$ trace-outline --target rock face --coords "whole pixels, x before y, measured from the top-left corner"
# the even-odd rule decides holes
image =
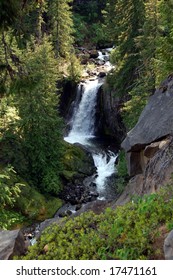
[[[164,242],[164,249],[165,259],[168,260],[173,260],[173,229],[168,235]]]
[[[167,80],[162,83],[160,87],[150,99],[148,103],[144,109],[136,125],[127,135],[125,139],[122,144],[122,146],[126,152],[134,151],[138,151],[142,148],[151,143],[168,135],[173,134],[173,109],[172,111],[173,103],[173,78],[171,75]]]
[[[128,199],[134,192],[134,188],[136,193],[140,195],[157,191],[158,188],[170,182],[172,171],[173,173],[173,109],[172,111],[173,103],[173,76],[169,76],[161,85],[154,95],[150,97],[149,101],[142,113],[136,126],[128,133],[126,138],[122,143],[122,148],[125,149],[129,174],[132,178],[129,183],[126,190],[120,199],[120,203]]]
[[[125,128],[123,124],[120,112],[120,105],[121,101],[119,97],[115,97],[115,93],[108,89],[107,90],[102,87],[101,87],[98,94],[98,106],[97,110],[98,120],[98,131],[102,134],[112,138],[119,144],[121,143],[124,137],[125,133]]]
[[[19,230],[10,231],[6,230],[2,230],[4,231],[0,231],[0,260],[7,260],[12,259],[12,257],[16,255],[17,256],[24,254],[25,250],[25,242],[24,237],[21,231]]]

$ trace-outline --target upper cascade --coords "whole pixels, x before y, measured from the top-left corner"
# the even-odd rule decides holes
[[[99,79],[97,79],[93,81],[89,81],[85,83],[86,84],[82,83],[80,85],[82,92],[82,98],[77,110],[75,110],[72,121],[72,128],[69,134],[65,139],[68,142],[73,143],[77,142],[83,144],[83,145],[87,144],[87,140],[90,138],[94,137],[95,127],[95,109],[97,102],[97,94],[99,87],[103,84],[103,80]]]

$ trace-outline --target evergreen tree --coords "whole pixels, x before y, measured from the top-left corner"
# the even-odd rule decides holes
[[[14,21],[17,17],[19,13],[21,6],[21,1],[19,0],[7,0],[9,1],[4,0],[0,0],[0,28],[7,29],[8,27],[13,25]]]
[[[144,5],[143,0],[138,1],[136,0],[124,1],[116,0],[109,0],[108,3],[105,16],[107,15],[108,29],[110,25],[115,27],[115,31],[112,34],[116,48],[112,55],[112,61],[116,66],[113,76],[108,76],[108,80],[111,84],[113,81],[113,86],[116,90],[116,94],[120,96],[127,96],[129,91],[133,88],[134,81],[138,75],[137,70],[139,66],[140,51],[135,41],[139,34],[144,22]],[[112,6],[111,16],[109,12]],[[113,32],[113,27],[111,31]]]
[[[155,64],[157,46],[159,37],[158,27],[159,21],[158,0],[146,0],[145,3],[145,20],[143,25],[138,36],[136,37],[135,42],[136,46],[138,46],[140,57],[138,64],[139,65],[137,71],[138,74],[133,87],[129,94],[130,94],[130,100],[125,103],[124,110],[125,114],[124,115],[124,120],[128,128],[132,128],[136,123],[143,108],[146,104],[149,96],[154,92],[155,88],[156,76],[154,64]]]
[[[57,56],[61,56],[62,57],[67,58],[71,52],[73,41],[73,35],[72,37],[73,29],[72,10],[71,6],[72,0],[53,0],[48,2],[48,14],[50,18],[51,24],[52,33],[54,48],[55,46],[55,52]]]
[[[27,164],[27,172],[26,176],[38,187],[43,191],[55,193],[58,193],[60,188],[59,175],[61,168],[61,163],[60,163],[62,154],[61,143],[62,122],[58,114],[57,107],[58,105],[56,83],[58,78],[57,65],[51,45],[48,41],[44,39],[42,44],[33,46],[27,49],[21,58],[24,64],[23,75],[17,77],[12,89],[15,95],[16,106],[18,110],[19,119],[17,123],[17,132],[22,140],[24,154]]]
[[[160,35],[158,39],[157,46],[156,58],[155,62],[157,79],[156,81],[157,85],[170,74],[172,74],[173,72],[173,20],[172,16],[173,8],[173,2],[172,0],[162,1],[159,1],[159,6],[160,18],[159,25]]]

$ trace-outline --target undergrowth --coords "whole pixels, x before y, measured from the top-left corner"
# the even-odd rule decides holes
[[[159,227],[165,225],[171,229],[173,222],[173,186],[169,186],[156,193],[146,195],[142,198],[138,197],[134,197],[132,201],[123,206],[120,206],[113,210],[108,208],[104,214],[96,215],[92,212],[85,213],[73,219],[65,218],[62,223],[49,226],[43,233],[35,246],[30,247],[29,252],[22,259],[29,260],[68,260],[72,259],[81,260],[93,260],[116,259],[123,260],[144,259],[149,259],[155,256],[152,245],[158,237]]]

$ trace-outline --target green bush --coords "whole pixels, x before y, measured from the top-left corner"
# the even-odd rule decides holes
[[[51,218],[62,205],[62,201],[58,198],[50,195],[43,196],[45,195],[39,193],[35,188],[30,186],[18,176],[12,166],[8,166],[6,167],[0,167],[0,228],[7,229],[11,229],[23,226],[23,224],[31,224],[36,221],[42,221],[48,218]]]
[[[152,246],[158,235],[158,228],[164,224],[173,224],[173,214],[172,210],[173,204],[173,186],[169,186],[157,193],[146,195],[142,198],[134,197],[132,201],[125,205],[117,208],[114,210],[108,208],[104,214],[96,215],[91,212],[85,213],[73,219],[65,218],[61,224],[56,224],[52,225],[45,230],[37,244],[31,247],[24,259],[55,260],[66,260],[75,259],[79,260],[86,259],[98,260],[103,259],[119,259],[123,260],[140,259],[150,259],[156,253]]]

